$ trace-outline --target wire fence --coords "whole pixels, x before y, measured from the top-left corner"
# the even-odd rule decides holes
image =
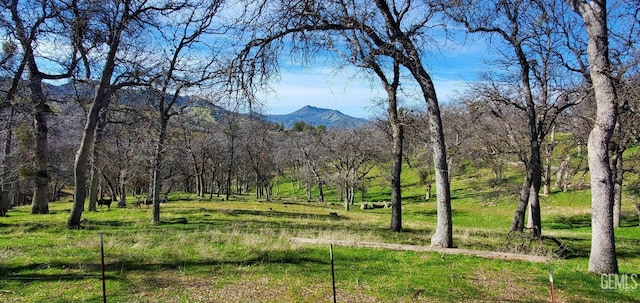
[[[306,301],[305,294],[313,293],[313,297],[318,297],[335,302],[392,302],[396,301],[411,302],[464,301],[483,302],[556,302],[556,291],[576,286],[560,282],[554,283],[552,265],[548,265],[548,272],[538,270],[530,272],[520,272],[516,275],[510,270],[479,268],[467,268],[472,262],[456,267],[454,263],[429,259],[428,264],[421,264],[414,266],[397,266],[398,260],[361,262],[368,257],[366,253],[354,260],[352,255],[348,256],[342,255],[343,247],[327,244],[328,252],[326,260],[306,260],[305,262],[320,264],[327,264],[326,269],[319,268],[322,273],[312,273],[316,276],[323,276],[312,289],[305,285],[306,289],[298,300]],[[99,279],[102,283],[102,301],[107,303],[108,291],[106,282],[110,278],[105,275],[105,262],[104,235],[100,232],[100,272],[56,277],[61,280],[70,279]],[[278,263],[268,258],[234,263],[240,267]],[[301,267],[309,264],[291,263],[278,264],[284,271],[299,272]],[[37,280],[38,277],[25,277],[15,276],[0,278],[14,280]],[[637,277],[632,276],[629,282],[635,291]],[[611,283],[619,283],[617,275]],[[221,302],[225,299],[216,300],[211,298],[211,302]],[[559,301],[572,301],[566,297]],[[235,302],[244,301],[242,297]],[[209,302],[205,299],[198,302]],[[269,299],[267,295],[261,299]],[[280,283],[274,280],[270,283]]]

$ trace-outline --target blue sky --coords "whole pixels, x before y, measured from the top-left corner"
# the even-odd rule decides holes
[[[338,110],[345,114],[356,117],[367,118],[385,110],[379,106],[375,106],[375,100],[380,100],[384,98],[384,93],[377,79],[364,75],[356,69],[351,67],[336,67],[319,65],[313,66],[288,65],[281,67],[280,79],[272,82],[273,91],[261,95],[261,100],[265,106],[265,114],[287,114],[307,105]],[[484,41],[477,41],[467,40],[465,45],[449,45],[447,50],[442,50],[425,59],[424,63],[432,77],[440,103],[446,103],[452,101],[455,97],[456,93],[464,91],[468,82],[476,79],[478,73],[487,67],[484,63],[487,55],[487,47]],[[412,105],[423,106],[423,101],[418,98],[405,97],[405,101],[410,101]]]

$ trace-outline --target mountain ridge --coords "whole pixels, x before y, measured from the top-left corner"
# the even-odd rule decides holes
[[[317,107],[309,105],[306,105],[301,108],[289,114],[268,115],[264,116],[265,120],[270,122],[284,125],[286,129],[292,128],[297,121],[302,121],[313,126],[323,125],[328,128],[354,128],[366,123],[367,119],[353,117],[345,114],[337,110]]]
[[[328,128],[355,128],[370,122],[366,119],[349,116],[337,110],[317,107],[309,105],[306,105],[295,111],[287,114],[269,115],[260,115],[263,120],[269,122],[283,125],[287,129],[291,129],[297,122],[301,121],[314,127],[322,125]],[[91,97],[95,88],[94,85],[87,83],[66,83],[58,85],[45,83],[44,88],[48,98],[62,100],[72,96]],[[224,116],[228,114],[228,110],[191,96],[180,96],[177,101],[176,105],[189,104],[193,105],[206,103],[206,107],[211,107],[212,115],[219,117]],[[119,94],[118,103],[126,104],[150,98],[147,94],[151,94],[152,92],[136,90],[124,90],[122,94]],[[0,78],[0,84],[8,79]]]

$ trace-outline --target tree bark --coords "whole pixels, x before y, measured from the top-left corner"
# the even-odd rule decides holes
[[[91,147],[91,158],[90,177],[89,200],[89,211],[97,211],[97,205],[98,193],[100,182],[100,171],[98,167],[98,161],[100,152],[99,150],[101,145],[104,125],[104,119],[106,115],[106,111],[102,110],[99,116],[99,120],[96,127],[96,133],[94,137],[94,141]]]
[[[120,199],[117,205],[118,208],[125,208],[127,207],[126,196],[126,187],[127,171],[123,169],[120,173],[119,183],[120,187]]]
[[[387,89],[388,101],[388,109],[390,124],[391,124],[393,145],[392,149],[393,155],[393,163],[391,171],[391,203],[392,207],[391,212],[391,217],[390,230],[396,232],[402,231],[402,207],[401,184],[401,176],[403,156],[403,144],[404,130],[398,115],[397,102],[397,83],[396,87],[390,85]]]
[[[325,182],[321,181],[318,181],[318,194],[319,200],[320,202],[324,202],[324,198],[323,183]]]
[[[571,159],[571,156],[567,156],[561,163],[556,174],[555,188],[559,188],[561,189],[566,192],[568,181],[567,182],[569,167],[569,163]]]
[[[436,194],[437,206],[437,223],[435,232],[431,239],[431,247],[449,248],[453,247],[453,230],[449,175],[443,126],[438,102],[434,85],[430,77],[419,62],[415,60],[408,62],[406,66],[410,71],[420,86],[425,101],[428,109],[428,119],[430,127],[431,139],[431,143],[433,151],[433,159],[435,171]],[[409,51],[409,58],[419,58],[417,50],[412,46],[405,46]]]
[[[345,177],[344,186],[344,191],[345,193],[343,199],[344,197],[344,209],[347,211],[349,211],[350,207],[350,187],[348,183],[349,182],[347,178],[349,176]]]
[[[235,157],[234,153],[235,149],[235,139],[234,134],[231,134],[229,146],[229,157],[227,165],[226,179],[225,190],[225,200],[229,202],[231,187],[231,180],[234,162],[234,157]]]
[[[89,169],[89,194],[88,192],[89,198],[89,204],[88,211],[97,211],[98,192],[101,191],[100,185],[101,181],[101,175],[97,167],[97,163],[92,162]],[[96,140],[93,144],[92,150],[96,150],[95,149]],[[91,153],[94,154],[94,152]]]
[[[620,228],[621,211],[622,195],[622,187],[624,178],[623,161],[623,149],[618,147],[616,143],[616,147],[611,158],[611,164],[613,183],[613,196],[614,194],[613,203],[613,228]]]
[[[35,148],[35,170],[34,191],[31,208],[31,214],[49,214],[49,209],[48,207],[49,199],[48,148],[48,133],[47,116],[50,111],[49,107],[46,103],[46,99],[42,90],[42,79],[31,74],[30,85],[32,102],[35,102],[34,109]]]
[[[617,274],[618,270],[613,223],[613,204],[614,200],[613,187],[613,179],[609,159],[609,146],[617,118],[617,97],[614,84],[609,56],[607,20],[606,1],[592,1],[566,0],[571,7],[581,16],[585,24],[588,36],[587,54],[589,59],[589,70],[596,101],[596,115],[595,122],[588,139],[588,160],[591,178],[592,206],[592,234],[591,249],[589,261],[589,271],[599,274]]]
[[[531,185],[529,197],[529,201],[531,218],[531,230],[530,234],[532,239],[540,239],[542,231],[541,217],[539,193],[541,187],[542,175],[539,140],[534,142],[532,142],[530,166],[531,166]]]
[[[640,204],[636,199],[635,203],[634,203],[636,208],[639,221],[639,227],[640,225]]]
[[[525,215],[528,205],[531,186],[531,178],[529,174],[529,170],[527,170],[527,174],[525,177],[521,190],[520,198],[515,212],[510,231],[514,231],[523,232],[525,225]]]
[[[450,186],[448,174],[448,168],[446,158],[446,148],[444,140],[444,135],[440,115],[438,109],[436,114],[433,106],[429,106],[429,114],[432,127],[431,131],[433,136],[432,140],[434,157],[434,162],[436,177],[436,187],[437,209],[438,214],[436,230],[431,239],[431,247],[448,248],[453,247],[453,237],[452,233],[453,227],[450,194]]]
[[[153,204],[153,214],[152,223],[157,225],[161,223],[160,218],[160,196],[162,181],[161,170],[162,160],[163,162],[164,147],[166,136],[166,131],[168,119],[165,116],[164,110],[165,109],[161,108],[160,113],[160,128],[159,135],[153,162],[152,173],[153,178],[152,181],[152,193],[151,193]],[[161,98],[165,98],[162,95]]]
[[[99,100],[93,103],[88,113],[82,138],[75,160],[74,167],[74,181],[75,185],[74,196],[74,200],[70,215],[66,225],[69,228],[79,228],[82,214],[84,207],[87,191],[86,184],[88,159],[94,139],[99,117],[99,113],[104,106],[106,98],[108,99],[107,93],[102,89],[98,88],[95,100]]]
[[[392,207],[391,212],[391,219],[390,230],[396,232],[402,231],[402,207],[401,184],[402,158],[403,140],[403,127],[398,120],[396,111],[396,117],[392,117],[391,120],[393,147],[393,163],[391,173],[391,203]]]
[[[10,110],[10,117],[7,122],[7,133],[5,139],[5,144],[3,150],[3,160],[0,172],[0,217],[5,217],[7,214],[10,205],[9,201],[10,193],[9,189],[11,185],[9,174],[10,174],[10,169],[8,164],[8,160],[12,150],[11,146],[13,139],[13,126],[14,110],[12,107]]]
[[[437,209],[437,223],[435,232],[431,239],[431,247],[449,248],[453,247],[453,230],[449,176],[444,133],[438,100],[437,99],[435,88],[430,77],[419,62],[415,59],[404,66],[409,69],[421,88],[422,93],[428,109],[428,120],[430,125],[431,141],[435,174]],[[411,45],[406,47],[409,51],[409,58],[419,58],[417,50]]]
[[[50,112],[50,108],[46,103],[46,99],[42,87],[43,74],[38,68],[36,60],[36,54],[32,44],[35,40],[38,32],[38,27],[50,17],[44,13],[36,18],[40,18],[40,24],[33,24],[33,26],[29,31],[23,21],[18,10],[18,1],[13,0],[9,5],[11,16],[13,22],[15,35],[19,41],[22,48],[23,56],[22,62],[19,71],[20,75],[25,67],[28,72],[28,84],[31,95],[31,102],[33,113],[33,124],[35,133],[34,148],[35,153],[34,158],[35,173],[34,180],[34,190],[31,207],[31,214],[49,214],[48,204],[49,200],[48,188],[49,184],[48,163],[48,133],[47,116]],[[12,89],[18,88],[14,82]],[[13,98],[10,92],[6,97]]]
[[[544,177],[543,193],[546,197],[550,194],[551,182],[551,177],[552,157],[553,151],[555,147],[555,125],[551,127],[550,140],[545,146],[545,162]]]
[[[621,207],[622,199],[622,188],[624,179],[623,156],[624,150],[626,149],[621,128],[621,124],[619,120],[615,123],[614,135],[618,140],[612,139],[610,146],[611,153],[610,164],[613,181],[613,223],[614,228],[619,228],[620,226]]]

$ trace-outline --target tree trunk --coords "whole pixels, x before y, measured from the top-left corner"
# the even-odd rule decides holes
[[[615,229],[620,227],[622,195],[622,188],[624,177],[623,163],[623,159],[622,155],[623,151],[621,148],[616,148],[614,152],[615,153],[611,159],[612,174],[613,182],[613,193],[614,197],[613,210],[613,225]]]
[[[529,197],[529,201],[532,227],[531,225],[531,239],[540,239],[542,231],[540,204],[539,193],[541,188],[542,174],[540,152],[540,147],[537,141],[532,143],[530,167],[531,169],[531,185]]]
[[[227,169],[227,173],[225,193],[225,201],[229,201],[230,196],[231,184],[232,170],[234,162],[234,139],[232,135],[230,142],[230,147],[229,159]]]
[[[82,214],[84,207],[87,192],[86,187],[87,164],[88,158],[94,138],[101,110],[108,105],[110,95],[103,86],[99,86],[96,91],[96,95],[87,116],[86,122],[81,142],[75,158],[74,167],[74,181],[75,187],[73,204],[69,218],[66,225],[69,228],[79,228]]]
[[[255,190],[256,188],[255,196],[256,200],[260,199],[260,191],[261,187],[259,183],[257,174],[256,173],[255,180]],[[307,185],[307,190],[308,188],[308,183]]]
[[[7,122],[7,132],[5,140],[5,144],[3,150],[3,160],[0,172],[0,217],[4,217],[7,213],[10,205],[9,201],[11,184],[9,174],[10,176],[10,169],[8,164],[8,160],[11,153],[11,146],[13,139],[13,126],[14,110],[12,107],[10,110],[10,117]]]
[[[447,162],[446,157],[446,147],[444,139],[444,135],[439,108],[436,102],[435,106],[429,106],[429,110],[428,114],[431,126],[432,142],[434,156],[434,164],[436,176],[437,219],[436,231],[431,239],[431,247],[449,248],[453,247],[453,232],[452,213],[450,195],[450,187]],[[435,102],[435,91],[434,94],[434,100],[431,102]]]
[[[550,140],[545,146],[545,159],[544,180],[543,193],[546,197],[550,194],[551,180],[552,155],[555,147],[555,125],[551,127]]]
[[[609,165],[607,146],[608,146],[608,132],[605,121],[606,117],[602,117],[600,111],[608,111],[598,106],[598,113],[594,127],[590,134],[588,144],[589,151],[588,156],[591,175],[592,207],[592,241],[589,267],[589,271],[602,274],[609,273],[618,273],[617,259],[615,253],[615,241],[613,219],[613,209],[614,197],[612,177]],[[609,108],[608,112],[615,112],[615,109]],[[615,119],[615,115],[611,118]]]
[[[127,174],[126,170],[122,170],[120,173],[119,183],[120,191],[120,199],[117,205],[118,208],[125,208],[127,207],[126,196],[126,180]]]
[[[623,160],[623,153],[625,149],[624,143],[622,141],[621,125],[619,121],[615,124],[614,135],[618,138],[617,142],[611,142],[611,152],[610,165],[612,173],[613,183],[613,193],[614,197],[613,208],[613,224],[614,228],[619,228],[620,226],[621,207],[622,199],[622,188],[624,179]]]
[[[160,218],[160,197],[162,181],[161,168],[163,159],[164,151],[164,142],[166,137],[167,119],[162,109],[161,108],[160,121],[160,128],[158,140],[154,157],[152,170],[153,170],[152,177],[153,175],[152,184],[152,193],[151,193],[153,204],[153,210],[152,223],[156,225],[161,223]],[[163,98],[165,97],[161,96]]]
[[[348,182],[345,177],[344,186],[344,193],[345,191],[344,198],[344,208],[347,212],[350,208],[350,206],[349,199],[350,201],[349,192],[350,192]]]
[[[431,197],[432,185],[430,181],[429,181],[426,186],[425,195],[424,199],[427,200],[429,200]]]
[[[109,195],[112,201],[115,201],[116,195],[116,191],[117,193],[116,187],[112,181],[113,180],[110,180],[106,174],[102,173],[101,175],[103,180],[107,183],[107,187],[109,188],[110,194],[111,195]]]
[[[433,152],[433,160],[435,171],[435,177],[437,201],[437,224],[435,232],[431,239],[431,246],[436,247],[448,248],[453,247],[453,232],[449,172],[446,151],[446,147],[444,133],[439,105],[436,92],[431,78],[422,65],[419,59],[421,56],[411,41],[407,39],[401,39],[401,42],[407,53],[409,60],[401,63],[411,72],[413,77],[419,85],[427,106],[427,112],[431,135],[431,141]]]
[[[635,204],[636,208],[639,221],[639,227],[640,225],[640,204],[636,199]]]
[[[564,191],[566,191],[568,182],[567,179],[568,179],[569,163],[571,159],[571,156],[567,156],[561,163],[556,174],[556,178],[555,185],[556,188],[560,188]]]
[[[324,202],[324,196],[323,185],[323,181],[319,181],[317,187],[318,185],[318,194],[319,200],[320,202]]]
[[[527,175],[526,175],[522,185],[520,197],[511,226],[510,231],[514,231],[523,232],[525,225],[525,216],[526,210],[528,206],[529,201],[529,197],[531,190],[531,178],[529,174],[529,170],[527,170]]]
[[[18,1],[12,1],[9,5],[5,5],[8,11],[4,12],[7,17],[11,14],[11,18],[14,22],[13,32],[21,44],[23,59],[13,81],[12,86],[6,96],[7,100],[12,100],[18,86],[19,80],[25,68],[28,70],[28,84],[31,95],[30,99],[32,107],[33,123],[35,135],[34,144],[34,164],[35,168],[34,185],[34,189],[31,207],[31,214],[48,214],[49,210],[48,206],[49,200],[48,188],[49,184],[48,163],[48,133],[47,116],[51,111],[49,107],[46,103],[46,99],[42,87],[43,74],[38,69],[35,52],[32,44],[36,41],[36,35],[40,30],[31,29],[32,33],[28,33],[18,10]],[[47,20],[44,17],[40,21]]]
[[[91,149],[91,159],[90,178],[89,201],[89,211],[97,211],[98,188],[100,183],[100,172],[98,166],[98,162],[103,133],[104,125],[104,120],[106,115],[106,111],[102,110],[99,116],[99,120],[96,127],[96,131],[93,143]]]
[[[402,149],[403,151],[403,127],[398,118],[395,102],[392,106],[390,102],[389,112],[395,112],[390,119],[392,131],[393,148],[393,163],[391,173],[391,203],[392,207],[391,212],[391,217],[390,230],[396,232],[402,231],[402,212],[401,181],[401,176],[403,156]],[[394,109],[390,109],[393,105]]]
[[[88,211],[97,211],[98,191],[102,191],[101,188],[101,176],[96,165],[96,163],[92,163],[90,168],[89,189],[89,206]],[[94,148],[95,150],[95,145]]]
[[[598,274],[618,274],[618,266],[615,245],[615,238],[613,224],[613,184],[608,152],[611,139],[617,119],[617,99],[609,58],[606,1],[592,1],[566,0],[579,15],[583,18],[589,38],[588,42],[587,53],[589,60],[589,70],[596,101],[596,116],[594,125],[588,139],[588,160],[591,178],[592,206],[592,234],[591,249],[589,261],[589,271]]]
[[[49,193],[48,154],[48,133],[47,116],[51,110],[45,102],[46,100],[42,88],[42,82],[40,78],[30,75],[31,79],[29,84],[31,92],[32,102],[34,102],[34,114],[35,144],[34,148],[35,152],[34,158],[35,162],[35,170],[34,190],[31,208],[31,214],[48,214]]]
[[[529,203],[528,202],[526,215],[527,217],[526,223],[525,225],[527,229],[531,230],[533,227],[534,226],[533,221],[533,217],[531,211],[531,204]],[[531,187],[530,192],[533,190]],[[531,197],[531,192],[529,196]]]

